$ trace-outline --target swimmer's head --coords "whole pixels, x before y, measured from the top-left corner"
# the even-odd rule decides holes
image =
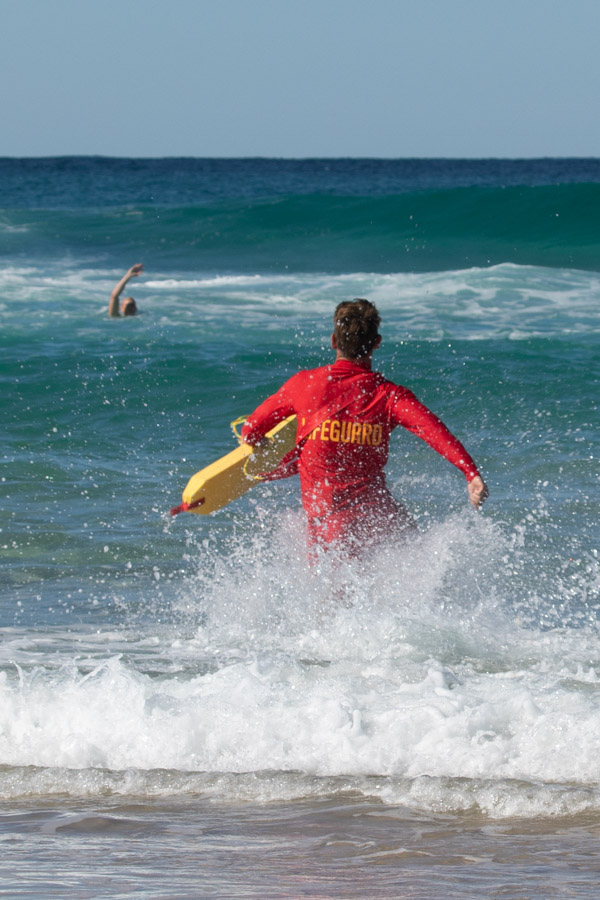
[[[375,305],[366,299],[356,299],[352,301],[344,301],[337,306],[334,315],[333,346],[346,358],[352,360],[369,357],[379,345],[381,340],[379,333],[380,316]]]
[[[134,316],[137,312],[137,306],[135,301],[133,297],[127,297],[122,300],[121,306],[121,312],[122,316]]]

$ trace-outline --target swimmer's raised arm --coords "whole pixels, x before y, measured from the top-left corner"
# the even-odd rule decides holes
[[[108,309],[108,313],[109,317],[116,317],[134,315],[137,311],[137,307],[135,301],[132,297],[125,298],[123,302],[121,312],[119,310],[119,302],[120,296],[124,288],[131,279],[140,275],[144,269],[143,264],[138,263],[133,265],[113,289],[111,293]]]

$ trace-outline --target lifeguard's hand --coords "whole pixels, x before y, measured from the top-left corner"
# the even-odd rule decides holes
[[[469,501],[474,508],[478,509],[489,495],[489,491],[485,483],[480,476],[475,476],[467,485]]]

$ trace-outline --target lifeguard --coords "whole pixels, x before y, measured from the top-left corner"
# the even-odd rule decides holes
[[[399,425],[413,432],[459,469],[466,476],[469,501],[477,509],[489,494],[472,457],[437,416],[421,403],[410,390],[386,380],[381,374],[372,371],[372,354],[381,344],[379,332],[380,317],[374,304],[363,298],[339,304],[335,311],[331,345],[336,354],[336,361],[330,365],[297,373],[252,413],[242,431],[242,439],[250,445],[258,444],[267,432],[290,415],[297,415],[299,425],[323,417],[299,446],[298,465],[303,506],[307,515],[310,542],[326,545],[336,542],[360,547],[375,540],[415,528],[414,522],[404,505],[394,498],[386,485],[384,469],[388,456],[390,433]]]

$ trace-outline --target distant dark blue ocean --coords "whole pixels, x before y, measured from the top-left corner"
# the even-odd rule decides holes
[[[600,396],[600,160],[346,160],[61,158],[0,160],[0,422],[3,502],[0,514],[0,832],[5,850],[0,867],[10,897],[421,897],[596,897],[598,876],[590,862],[600,821],[600,526],[598,401]],[[489,482],[490,499],[480,514],[468,508],[464,478],[412,434],[393,434],[388,482],[417,518],[420,533],[410,547],[387,546],[361,563],[328,559],[308,568],[297,480],[262,485],[214,516],[169,516],[191,474],[236,445],[228,423],[251,410],[295,371],[330,362],[331,315],[338,301],[367,296],[381,309],[383,339],[374,367],[415,392],[467,446]],[[146,270],[129,284],[141,315],[116,321],[106,315],[111,288],[136,261]]]

